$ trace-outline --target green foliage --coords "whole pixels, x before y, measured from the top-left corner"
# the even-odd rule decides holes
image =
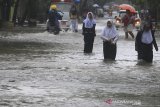
[[[107,1],[111,1],[109,0],[94,0],[95,3],[100,5],[103,6],[106,2]]]

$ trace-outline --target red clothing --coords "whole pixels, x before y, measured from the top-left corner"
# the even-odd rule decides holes
[[[129,15],[125,15],[122,19],[122,21],[124,24],[124,26],[128,26],[128,25],[130,21],[130,16]]]

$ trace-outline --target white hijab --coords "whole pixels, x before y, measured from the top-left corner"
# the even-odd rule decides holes
[[[142,35],[142,43],[149,44],[151,44],[153,40],[152,34],[150,29],[149,31],[144,31]]]
[[[92,12],[88,12],[87,14],[87,18],[82,22],[85,24],[85,28],[92,28],[95,23],[96,25],[96,22],[94,18],[94,16]],[[93,15],[92,16],[92,19],[89,19],[89,14]]]
[[[113,21],[112,20],[108,20],[107,23],[110,22],[112,23],[112,27],[110,28],[106,25],[104,29],[102,31],[101,36],[102,40],[104,38],[108,40],[116,38],[118,38],[118,34],[116,29],[114,25],[113,26]]]

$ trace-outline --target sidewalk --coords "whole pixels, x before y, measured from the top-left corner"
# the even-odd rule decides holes
[[[29,32],[27,33],[31,32],[30,33],[42,32],[46,31],[46,24],[36,24],[38,25],[34,27],[24,26],[11,26],[3,28],[0,28],[0,31],[4,31],[13,32]]]

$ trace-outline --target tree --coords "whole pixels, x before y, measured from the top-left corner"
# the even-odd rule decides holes
[[[27,14],[28,22],[29,26],[36,26],[36,20],[38,11],[37,10],[37,0],[30,0],[28,1]]]
[[[38,0],[37,7],[37,20],[39,20],[42,24],[45,20],[46,22],[47,17],[47,13],[51,2],[50,0]]]
[[[151,16],[157,20],[160,20],[160,16],[157,14],[160,14],[160,10],[159,12],[160,8],[160,0],[131,0],[133,4],[139,5],[140,7],[140,9],[149,9],[150,11]]]
[[[42,22],[44,22],[46,19],[47,13],[47,9],[49,8],[48,6],[50,5],[50,1],[52,0],[18,0],[17,3],[18,1],[18,6],[16,10],[15,15],[14,17],[19,19],[18,20],[19,25],[22,25],[23,26],[25,20],[28,20],[29,24],[29,26],[34,26],[36,25],[36,21],[39,20]]]
[[[16,0],[15,5],[13,17],[13,23],[16,24],[17,11],[18,9],[19,0]]]
[[[103,6],[105,3],[110,2],[111,0],[94,0],[95,3],[100,5],[100,6]],[[113,0],[112,1],[113,1]]]
[[[79,7],[80,16],[82,16],[83,17],[86,12],[89,11],[94,13],[94,9],[93,6],[95,2],[93,1],[95,0],[81,0]]]

